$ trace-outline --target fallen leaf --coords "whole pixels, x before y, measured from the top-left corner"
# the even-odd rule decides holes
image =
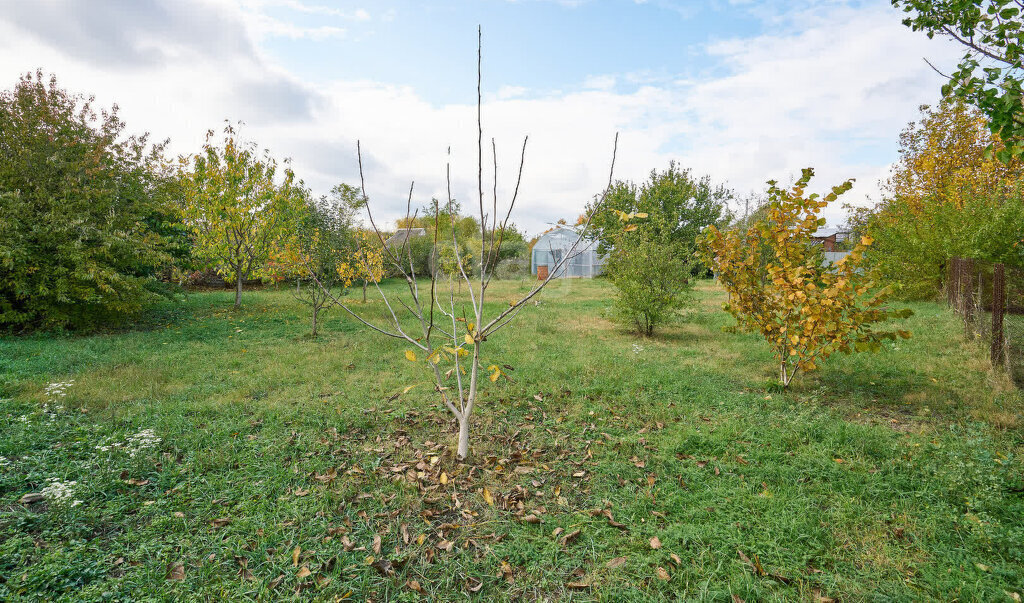
[[[375,554],[379,554],[380,553],[382,541],[380,535],[375,534],[373,538],[372,548]]]
[[[612,559],[606,563],[606,567],[610,569],[614,569],[620,567],[626,563],[627,559],[626,557],[617,557]]]
[[[440,540],[435,546],[439,549],[448,552],[452,550],[454,546],[454,542],[446,540]]]
[[[274,590],[286,576],[283,573],[276,578],[272,580],[268,583],[268,590]]]
[[[466,584],[467,590],[473,593],[479,592],[483,586],[483,582],[475,578],[467,578]]]
[[[522,518],[525,523],[538,524],[542,522],[541,518],[534,514],[529,514]]]
[[[308,566],[303,566],[298,572],[296,576],[300,580],[305,578],[311,575],[311,571],[309,570]]]
[[[185,576],[184,565],[180,563],[169,563],[167,566],[167,580],[179,581],[184,580]]]
[[[570,582],[566,584],[567,588],[571,590],[580,590],[589,589],[591,585],[587,583],[583,582]]]
[[[301,552],[300,546],[296,546],[292,553],[293,567],[297,567]]]
[[[33,504],[43,502],[46,498],[40,493],[29,493],[22,496],[19,500],[19,504]]]
[[[651,548],[656,550],[661,548],[662,544],[660,540],[655,536],[650,539],[649,542]]]
[[[394,570],[392,565],[390,561],[386,559],[381,559],[370,564],[382,575],[385,576],[390,576],[394,574]]]
[[[186,515],[182,512],[178,511],[173,513],[173,516],[177,518],[184,518],[185,516]]]
[[[423,594],[424,590],[418,581],[414,580],[410,580],[406,582],[406,587],[418,593]]]
[[[580,528],[569,533],[562,537],[561,541],[561,545],[566,546],[570,544],[578,538],[581,533]]]
[[[674,553],[673,553],[669,555],[671,559],[677,567],[681,567],[682,563],[680,557]]]
[[[490,506],[494,506],[494,499],[492,495],[488,489],[485,486],[483,489],[483,497],[486,503]]]
[[[224,517],[222,518],[218,518],[212,521],[211,526],[215,528],[218,528],[226,526],[230,524],[232,520],[228,517]]]
[[[662,567],[657,567],[656,574],[658,578],[665,581],[669,581],[671,578],[668,572]]]

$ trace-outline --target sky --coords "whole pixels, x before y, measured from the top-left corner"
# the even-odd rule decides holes
[[[607,183],[615,133],[620,133],[614,178],[639,182],[673,162],[735,190],[738,198],[765,190],[765,181],[791,182],[806,167],[816,168],[812,189],[825,191],[851,177],[857,184],[842,200],[859,206],[879,200],[879,185],[897,159],[899,131],[918,116],[919,105],[937,103],[942,79],[923,59],[948,73],[962,52],[950,43],[910,31],[887,0],[443,0],[433,2],[293,0],[0,0],[0,88],[12,89],[20,75],[40,68],[70,91],[95,96],[98,106],[118,105],[128,130],[168,139],[174,155],[198,152],[207,132],[241,120],[241,135],[285,160],[318,196],[340,182],[359,184],[357,140],[362,149],[366,190],[377,218],[389,224],[404,214],[411,185],[414,208],[447,196],[446,164],[451,163],[451,194],[467,208],[477,205],[477,26],[483,31],[482,96],[485,195],[490,199],[494,180],[491,138],[497,150],[499,206],[507,204],[513,192],[524,138],[528,136],[521,184],[512,222],[533,235],[563,217],[572,221]],[[839,206],[826,209],[831,226],[843,222]]]

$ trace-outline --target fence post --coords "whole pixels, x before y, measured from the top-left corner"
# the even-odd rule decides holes
[[[973,276],[974,262],[970,259],[963,259],[961,266],[961,295],[962,315],[965,325],[965,333],[968,338],[974,338],[973,328],[974,314],[974,290]]]
[[[993,266],[992,318],[991,347],[990,357],[993,367],[1000,365],[1004,362],[1004,330],[1005,292],[1005,269],[1003,264],[998,263]]]
[[[946,269],[946,291],[947,305],[951,307],[955,307],[956,291],[956,283],[958,263],[958,258],[953,257],[949,259]]]

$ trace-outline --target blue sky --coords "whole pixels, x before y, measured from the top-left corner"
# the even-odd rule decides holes
[[[861,205],[879,197],[878,184],[897,157],[898,134],[923,103],[935,103],[942,81],[923,61],[924,56],[945,69],[955,63],[959,49],[908,30],[886,0],[525,0],[333,2],[329,0],[43,0],[8,4],[0,14],[0,86],[11,87],[20,73],[38,68],[55,73],[66,88],[95,95],[100,104],[119,103],[130,130],[170,138],[174,153],[195,152],[207,131],[228,120],[244,120],[243,134],[281,158],[290,157],[297,172],[319,194],[338,182],[356,182],[355,144],[363,142],[368,191],[379,214],[388,221],[398,216],[412,180],[418,205],[445,193],[445,163],[450,145],[455,197],[472,198],[475,182],[476,27],[484,32],[484,126],[499,146],[499,194],[508,198],[523,135],[530,135],[521,201],[513,219],[532,233],[561,217],[573,218],[605,183],[615,131],[621,135],[616,177],[637,180],[673,160],[745,194],[762,190],[766,179],[788,181],[804,167],[815,167],[822,190],[853,176],[858,182],[846,200]],[[830,208],[830,221],[841,221],[841,210]]]
[[[270,39],[264,48],[292,71],[312,80],[367,79],[412,87],[434,103],[461,102],[474,84],[474,67],[477,24],[485,30],[488,80],[492,92],[500,86],[524,87],[536,94],[551,93],[583,86],[588,77],[611,73],[631,74],[644,80],[696,78],[723,68],[701,50],[704,44],[717,40],[757,34],[765,30],[765,24],[745,9],[738,9],[723,2],[636,3],[632,0],[573,3],[530,1],[483,0],[474,2],[380,2],[374,8],[385,20],[354,32],[350,20],[338,15],[304,14],[282,6],[269,9],[266,14],[307,28],[336,27],[352,33],[319,40]]]

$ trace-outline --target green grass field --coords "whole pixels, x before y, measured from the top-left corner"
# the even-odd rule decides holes
[[[987,366],[984,348],[965,342],[957,318],[939,304],[912,304],[916,315],[903,321],[914,338],[887,344],[881,354],[834,357],[784,394],[769,385],[775,373],[766,345],[754,336],[727,334],[722,291],[704,283],[686,319],[647,340],[624,333],[603,317],[613,290],[603,281],[558,281],[509,328],[489,340],[483,364],[509,364],[513,381],[486,382],[474,427],[471,463],[454,461],[455,425],[432,393],[422,365],[405,361],[401,342],[379,338],[334,309],[325,317],[320,340],[309,340],[306,311],[285,291],[246,292],[242,310],[231,310],[231,292],[198,293],[153,312],[137,330],[88,336],[39,335],[0,341],[0,600],[436,600],[478,598],[484,600],[1010,601],[1024,593],[1024,399]],[[55,478],[71,485],[76,507],[18,502]],[[495,310],[530,284],[504,281],[491,288]],[[58,410],[43,391],[49,383],[74,380]],[[367,318],[383,316],[380,301],[359,306]],[[161,440],[147,445],[129,439],[145,429]]]

